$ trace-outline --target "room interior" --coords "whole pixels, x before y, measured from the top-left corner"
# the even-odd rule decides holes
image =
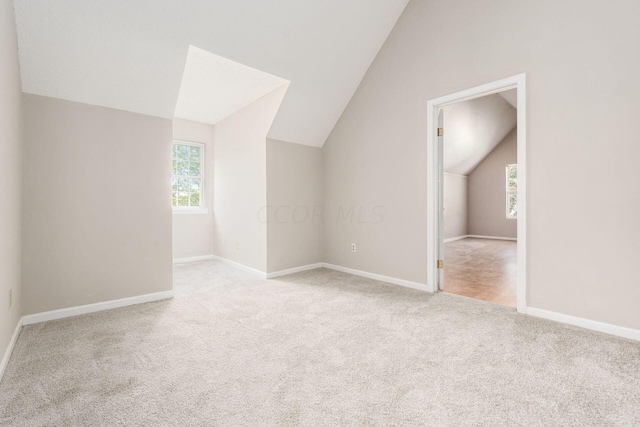
[[[509,208],[514,209],[513,199],[509,199],[506,169],[509,165],[517,165],[517,97],[516,88],[503,92],[452,104],[444,108],[444,186],[444,278],[443,291],[513,307],[516,306],[517,259],[516,254],[517,228],[517,215],[509,214]]]
[[[0,425],[640,425],[640,289],[635,262],[640,253],[639,192],[637,171],[640,95],[638,50],[640,3],[624,0],[615,6],[595,1],[422,0],[129,2],[0,0],[0,367]],[[447,107],[449,120],[493,117],[491,128],[479,131],[453,126],[445,183],[448,188],[446,245],[484,249],[511,267],[518,220],[505,217],[505,186],[488,198],[481,190],[510,163],[526,171],[526,232],[526,289],[514,311],[508,288],[489,298],[462,298],[446,281],[458,272],[445,266],[445,291],[440,293],[428,266],[438,261],[429,250],[433,152],[427,147],[436,130],[428,107],[433,100],[518,76],[526,88],[526,99],[497,94]],[[517,134],[527,136],[526,162],[513,162]],[[475,262],[454,251],[445,257],[466,269]],[[459,157],[465,142],[479,152]],[[514,123],[518,114],[526,114],[526,129]]]

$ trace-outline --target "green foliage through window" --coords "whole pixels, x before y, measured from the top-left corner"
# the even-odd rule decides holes
[[[172,206],[177,207],[201,207],[202,199],[202,186],[203,180],[202,167],[203,147],[199,145],[195,145],[175,142],[173,145],[172,152]]]
[[[518,169],[517,164],[510,164],[506,166],[506,217],[516,219],[517,217],[517,171]]]

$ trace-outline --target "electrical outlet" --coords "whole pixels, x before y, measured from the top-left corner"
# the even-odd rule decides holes
[[[221,243],[224,247],[225,243],[225,239],[223,238],[221,238]]]
[[[12,290],[9,290],[9,299],[8,297],[9,308],[11,308],[12,304]]]
[[[353,243],[351,245],[351,252],[354,252],[355,254],[356,250],[356,245],[357,244]]]
[[[240,249],[240,245],[239,241],[237,242],[236,243],[236,249]]]

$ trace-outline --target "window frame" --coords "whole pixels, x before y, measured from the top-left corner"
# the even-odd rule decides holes
[[[515,167],[516,171],[516,177],[518,172],[518,166],[517,162],[512,164],[507,164],[505,167],[505,188],[506,192],[505,199],[505,213],[506,219],[510,219],[517,220],[518,217],[517,212],[517,201],[518,193],[517,188],[515,191],[509,189],[509,173],[510,169]],[[509,215],[509,201],[510,195],[515,195],[516,199],[516,216]]]
[[[200,189],[200,206],[192,207],[194,206],[173,206],[172,201],[171,203],[172,209],[174,214],[205,214],[209,212],[206,203],[206,198],[205,194],[206,182],[205,166],[206,146],[204,143],[177,139],[173,139],[171,149],[171,179],[178,178],[192,178],[195,176],[174,175],[173,170],[173,147],[176,145],[180,145],[191,146],[200,148],[200,178],[201,182]],[[171,187],[173,189],[172,184]]]

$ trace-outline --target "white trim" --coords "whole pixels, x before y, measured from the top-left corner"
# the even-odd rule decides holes
[[[212,255],[211,258],[234,267],[249,273],[257,276],[263,279],[267,279],[267,274],[261,271],[245,265],[216,255]]]
[[[444,239],[444,243],[448,243],[456,241],[465,239],[469,237],[468,235],[462,235],[464,236],[460,236]]]
[[[174,258],[173,260],[173,264],[177,264],[186,263],[205,260],[211,260],[216,258],[212,255],[202,255],[204,256],[199,256],[180,258]]]
[[[208,208],[186,207],[173,207],[172,213],[175,214],[208,214],[209,212]]]
[[[144,303],[158,301],[173,298],[174,294],[173,290],[147,294],[126,298],[72,307],[23,316],[22,321],[23,325],[28,325],[85,314],[129,306]]]
[[[444,172],[442,173],[445,175],[446,175],[458,177],[466,179],[468,179],[468,176],[459,174]]]
[[[0,382],[1,382],[5,371],[16,343],[22,328],[23,324],[23,316],[18,321],[14,330],[14,332],[8,345],[4,355],[0,364]]]
[[[640,341],[640,330],[629,328],[573,316],[547,310],[531,307],[526,307],[526,314],[537,317],[557,322],[571,325],[616,336],[630,339]]]
[[[281,270],[269,273],[265,276],[269,279],[288,275],[300,272],[305,271],[321,268],[323,267],[323,263],[314,263],[316,264],[311,264],[293,268]]]
[[[517,92],[517,159],[519,176],[518,183],[518,216],[517,231],[518,235],[517,246],[517,310],[521,313],[526,313],[526,280],[527,276],[526,255],[526,180],[527,176],[526,167],[526,73],[517,75],[427,101],[427,155],[431,157],[427,159],[427,175],[428,179],[427,194],[427,254],[426,264],[427,272],[427,286],[431,292],[437,291],[438,285],[437,253],[438,241],[437,207],[438,187],[438,147],[435,134],[438,110],[445,106],[453,103],[472,99],[516,88]]]
[[[466,237],[470,238],[485,239],[499,240],[514,241],[518,241],[518,238],[506,237],[493,236],[475,235],[467,235]]]
[[[326,268],[354,275],[401,286],[428,292],[432,292],[430,287],[425,284],[410,281],[377,274],[368,272],[345,267],[326,263],[323,263],[323,267]]]

